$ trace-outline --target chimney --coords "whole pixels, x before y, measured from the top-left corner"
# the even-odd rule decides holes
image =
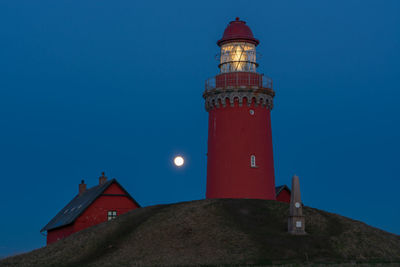
[[[107,182],[107,177],[105,176],[105,172],[102,172],[102,176],[99,177],[99,185],[102,185]]]
[[[82,179],[81,184],[79,184],[79,196],[83,194],[86,190],[87,185],[84,183],[84,179],[83,181]]]

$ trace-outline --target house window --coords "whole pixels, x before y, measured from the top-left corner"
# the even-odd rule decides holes
[[[253,168],[257,167],[256,166],[256,160],[255,155],[251,155],[250,161],[252,169]]]
[[[108,211],[108,221],[115,219],[117,216],[117,211]]]

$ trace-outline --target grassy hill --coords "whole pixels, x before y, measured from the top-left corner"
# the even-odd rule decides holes
[[[115,220],[84,230],[54,244],[20,255],[1,260],[0,266],[114,266],[207,265],[223,265],[227,266],[249,264],[260,265],[279,264],[332,263],[362,263],[366,265],[383,263],[395,266],[400,266],[400,236],[371,227],[361,222],[305,206],[304,211],[306,218],[306,236],[293,236],[286,233],[289,204],[274,201],[241,199],[220,199],[218,200],[204,200],[141,208],[120,216]]]

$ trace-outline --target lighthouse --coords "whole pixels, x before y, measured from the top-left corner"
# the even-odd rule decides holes
[[[229,23],[224,32],[222,38],[216,43],[220,47],[219,66],[220,73],[206,81],[204,94],[205,107],[209,114],[208,133],[207,175],[206,198],[238,198],[261,199],[275,199],[275,189],[271,122],[270,113],[272,109],[274,93],[271,79],[257,72],[258,66],[256,48],[260,42],[254,37],[251,30],[243,20],[237,19]]]

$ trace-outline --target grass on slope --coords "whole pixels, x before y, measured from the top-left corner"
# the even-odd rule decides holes
[[[294,236],[287,233],[287,224],[288,204],[274,201],[242,199],[223,199],[221,200],[204,200],[141,208],[120,216],[116,220],[104,223],[82,231],[47,247],[0,261],[0,266],[138,266],[183,265],[203,265],[266,264],[360,262],[369,263],[400,262],[400,237],[341,216],[310,208],[304,208],[307,236]]]

